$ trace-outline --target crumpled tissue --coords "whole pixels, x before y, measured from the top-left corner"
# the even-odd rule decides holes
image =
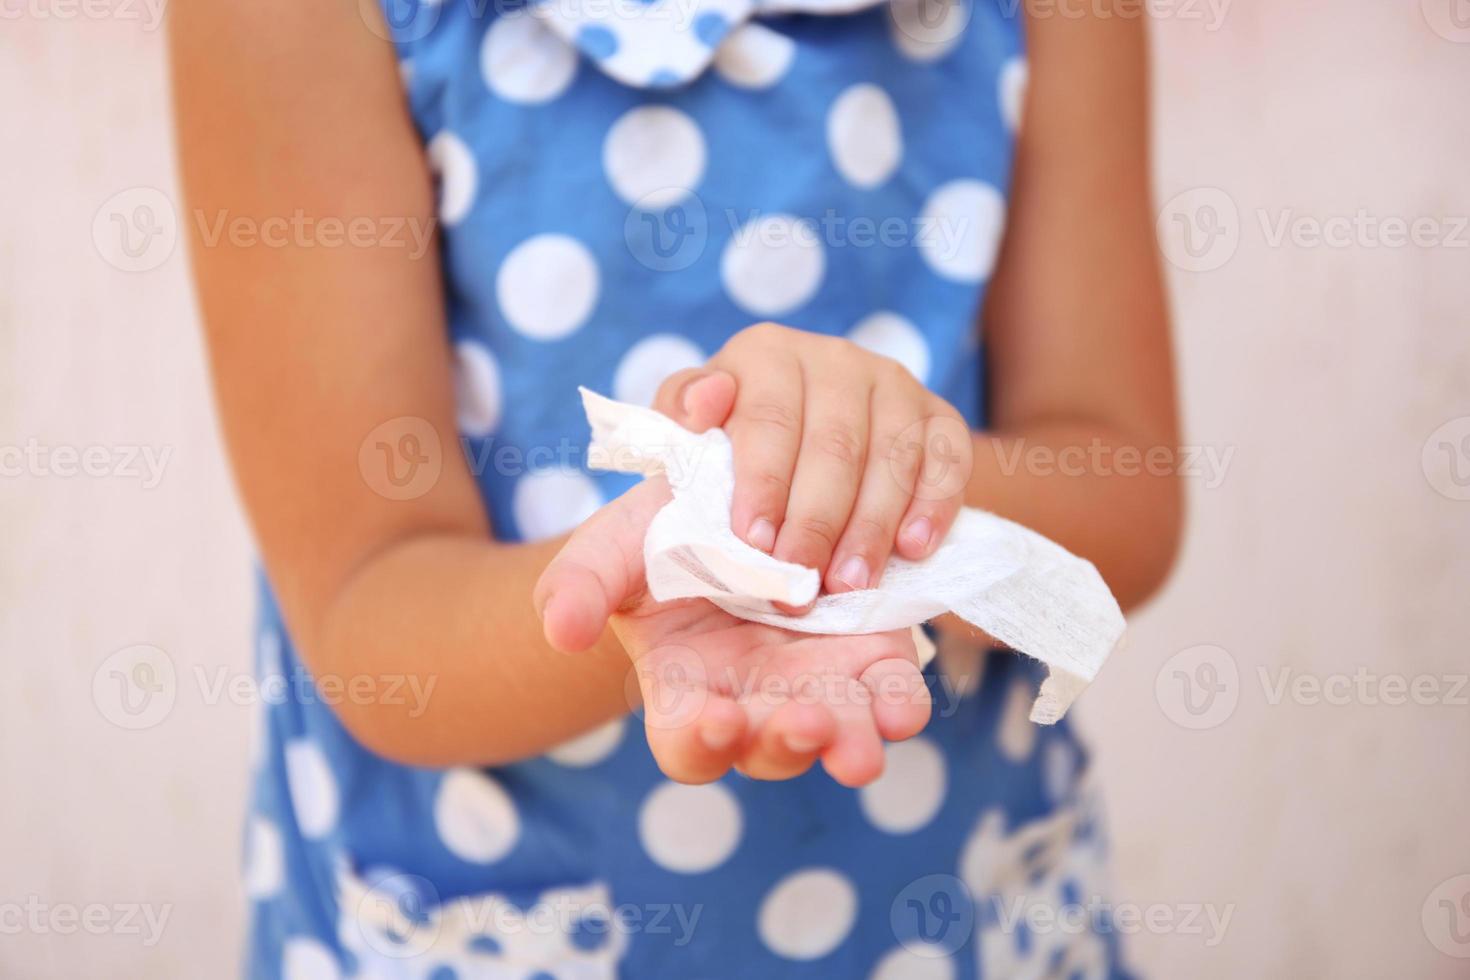
[[[581,392],[592,435],[588,458],[591,469],[667,477],[673,497],[654,517],[645,535],[644,552],[648,588],[656,601],[703,597],[736,617],[794,631],[823,634],[864,634],[908,628],[950,611],[999,642],[1044,663],[1049,670],[1029,713],[1033,723],[1052,724],[1059,720],[1096,675],[1124,633],[1125,623],[1119,606],[1094,566],[1036,532],[988,512],[965,507],[934,554],[919,563],[892,556],[877,588],[817,597],[821,581],[816,570],[776,559],[739,539],[729,526],[734,480],[732,444],[721,429],[694,434],[652,409],[620,403],[583,388]],[[783,615],[772,602],[801,607],[816,598],[815,606],[803,616]]]

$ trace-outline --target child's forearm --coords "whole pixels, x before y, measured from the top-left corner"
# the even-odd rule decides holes
[[[322,617],[311,659],[315,674],[341,677],[349,694],[341,699],[337,714],[360,741],[392,760],[418,765],[495,764],[531,757],[629,709],[623,689],[631,663],[609,630],[592,650],[572,656],[548,647],[531,598],[533,585],[564,539],[528,544],[508,544],[457,534],[410,537],[372,560],[341,588]],[[352,698],[351,678],[368,678],[362,690],[416,692],[415,696]]]
[[[974,467],[966,488],[966,504],[989,510],[1034,529],[1094,563],[1125,609],[1142,603],[1162,584],[1172,563],[1180,535],[1183,506],[1173,446],[1158,445],[1106,425],[1081,421],[1038,424],[1007,433],[983,432],[974,434]]]

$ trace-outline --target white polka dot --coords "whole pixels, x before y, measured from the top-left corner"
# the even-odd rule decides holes
[[[900,946],[893,949],[880,960],[868,980],[952,980],[955,974],[953,961],[941,946],[916,941],[907,946]]]
[[[566,235],[542,234],[527,239],[515,247],[501,264],[496,277],[496,294],[504,317],[513,328],[532,339],[557,340],[581,327],[596,305],[599,289],[599,271],[593,256],[579,241]]]
[[[763,943],[773,952],[788,959],[801,960],[817,959],[832,951],[846,938],[854,923],[857,911],[857,892],[848,879],[836,871],[823,868],[812,868],[793,873],[782,880],[763,898],[758,915],[758,930]]]
[[[589,477],[579,471],[560,468],[550,468],[531,472],[520,478],[514,491],[512,505],[517,527],[523,540],[532,541],[553,537],[575,528],[594,513],[602,504],[601,496],[596,486]]]
[[[282,980],[339,980],[342,975],[334,955],[320,942],[304,936],[298,936],[287,940],[284,944],[281,971]]]
[[[477,438],[489,435],[496,427],[501,417],[502,405],[502,391],[500,373],[495,357],[483,343],[471,340],[461,340],[455,347],[456,358],[455,383],[458,427],[466,434]]]
[[[902,158],[903,144],[898,114],[890,97],[876,85],[864,83],[851,86],[838,96],[828,113],[826,131],[828,146],[837,170],[850,183],[859,188],[867,189],[879,186],[891,176]]]
[[[938,812],[945,798],[947,783],[946,767],[942,752],[928,739],[921,736],[887,745],[885,767],[880,777],[860,791],[860,805],[867,818],[879,829],[896,834],[910,833],[930,822]]]
[[[507,101],[532,104],[548,102],[563,93],[571,82],[577,69],[578,51],[524,8],[501,14],[486,32],[482,43],[480,65],[485,82],[494,93]]]
[[[995,889],[1008,880],[1003,874],[1013,856],[1006,846],[1005,819],[999,808],[991,808],[982,813],[967,838],[961,852],[958,870],[963,883],[976,895],[982,895]]]
[[[1002,754],[1011,761],[1022,762],[1029,758],[1034,749],[1036,740],[1036,725],[1028,719],[1033,695],[1027,683],[1018,679],[1013,681],[1007,693],[1001,716],[998,721],[997,744]]]
[[[808,301],[820,286],[825,270],[825,256],[817,228],[788,214],[775,214],[751,219],[738,229],[724,249],[721,260],[721,276],[726,289],[735,303],[757,316],[772,316],[793,310]]]
[[[510,796],[494,778],[483,772],[462,768],[446,772],[440,785],[434,807],[435,827],[445,847],[462,860],[478,864],[494,863],[508,854],[518,839],[520,826],[518,813]]]
[[[879,311],[863,319],[849,332],[848,337],[852,342],[874,353],[893,359],[902,365],[921,383],[927,380],[930,363],[930,355],[927,342],[916,326],[906,318],[890,311]]]
[[[284,751],[287,782],[299,828],[307,839],[318,839],[324,837],[334,829],[338,818],[339,796],[335,780],[321,749],[313,742],[297,739],[288,743]]]
[[[247,833],[244,887],[247,896],[253,899],[269,898],[279,891],[284,879],[284,852],[282,838],[274,823],[260,816],[252,816],[249,821]]]
[[[1076,781],[1078,760],[1076,751],[1068,743],[1052,739],[1046,743],[1043,753],[1042,766],[1043,788],[1048,800],[1056,805],[1070,798]]]
[[[429,141],[426,152],[431,170],[437,176],[439,187],[438,215],[445,225],[454,225],[464,218],[474,201],[477,187],[477,169],[472,153],[460,137],[449,131],[441,131]]]
[[[731,32],[717,50],[713,62],[716,72],[728,83],[740,88],[757,89],[774,85],[788,70],[795,56],[796,46],[792,40],[779,32],[758,24],[746,24]]]
[[[986,280],[992,271],[1001,240],[1005,215],[1005,200],[995,188],[978,180],[960,179],[942,185],[928,199],[921,215],[918,242],[923,258],[936,273],[948,279],[968,283]]]
[[[561,765],[578,768],[592,766],[610,756],[621,742],[625,729],[624,719],[618,718],[558,746],[547,753],[547,757]]]
[[[917,62],[934,62],[949,54],[959,42],[970,20],[971,12],[968,0],[893,0],[889,8],[891,32],[895,45],[904,56]]]
[[[998,99],[1003,120],[1009,129],[1013,132],[1019,130],[1028,78],[1028,65],[1023,57],[1013,57],[1004,64],[998,79]]]
[[[648,210],[659,210],[680,201],[700,182],[706,163],[705,141],[698,125],[684,112],[665,106],[645,106],[633,109],[621,116],[609,130],[603,145],[603,168],[615,192],[627,203]]]
[[[701,365],[707,358],[695,344],[680,336],[671,334],[660,334],[643,339],[630,348],[620,361],[614,376],[613,387],[614,398],[619,401],[646,406],[651,405],[662,382],[676,371]]]
[[[696,873],[710,870],[725,861],[739,843],[742,830],[742,818],[738,803],[729,789],[718,783],[694,786],[665,782],[657,786],[646,798],[639,813],[639,835],[644,849],[653,861],[668,870],[685,873]]]

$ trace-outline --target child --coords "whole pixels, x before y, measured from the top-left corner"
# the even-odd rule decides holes
[[[1168,468],[1126,462],[1176,444],[1170,354],[1147,195],[1144,38],[1134,7],[1020,10],[1003,0],[696,0],[499,7],[469,0],[395,0],[387,5],[189,0],[174,10],[173,52],[182,173],[192,209],[257,222],[305,217],[285,239],[195,239],[194,260],[221,419],[264,564],[258,668],[269,692],[247,835],[250,977],[954,977],[1119,975],[1117,942],[1105,915],[1031,916],[1029,910],[1095,909],[1102,838],[1081,782],[1084,756],[1066,724],[1040,730],[1024,718],[1039,676],[1033,664],[948,628],[922,675],[911,636],[813,637],[739,622],[699,600],[658,606],[642,591],[641,534],[668,488],[586,471],[578,385],[656,406],[692,429],[723,425],[737,450],[733,529],[752,545],[818,569],[828,592],[876,586],[889,554],[929,555],[963,504],[1015,518],[1095,562],[1125,607],[1143,600],[1165,577],[1178,538],[1180,495]],[[402,229],[427,229],[438,211],[436,246],[421,256]],[[326,218],[354,233],[328,242]]]

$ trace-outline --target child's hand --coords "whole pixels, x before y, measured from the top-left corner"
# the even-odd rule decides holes
[[[732,529],[748,543],[779,558],[818,569],[829,593],[875,587],[892,550],[913,561],[927,557],[945,535],[961,507],[973,453],[968,426],[958,411],[926,389],[896,361],[869,352],[849,341],[761,323],[737,334],[702,368],[676,373],[661,388],[653,406],[694,431],[722,424],[734,445],[735,472]]]
[[[819,757],[832,777],[847,786],[863,786],[877,777],[883,768],[882,739],[900,740],[918,733],[929,719],[930,701],[909,631],[840,637],[798,634],[737,619],[702,599],[655,603],[644,589],[642,542],[648,522],[669,497],[666,483],[659,479],[645,481],[608,505],[579,527],[538,581],[534,595],[549,643],[568,653],[590,648],[609,621],[632,659],[642,700],[648,743],[662,771],[675,781],[698,783],[720,778],[732,765],[754,778],[783,779],[800,775]]]

